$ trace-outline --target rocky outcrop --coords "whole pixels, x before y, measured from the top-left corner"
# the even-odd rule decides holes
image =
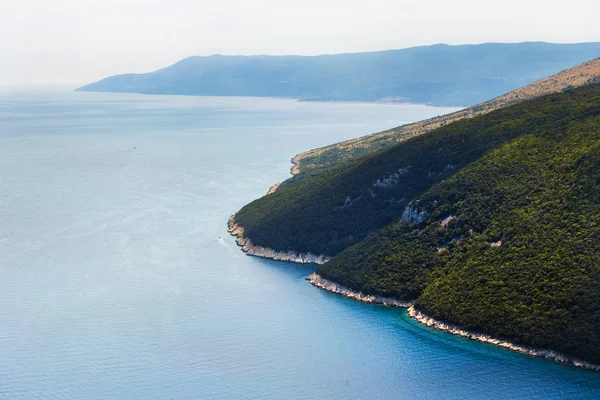
[[[413,302],[406,302],[393,298],[374,295],[369,295],[353,290],[329,280],[323,278],[319,275],[313,272],[307,279],[311,284],[322,289],[348,297],[366,303],[381,304],[386,306],[399,307],[405,308],[411,306]]]
[[[428,214],[426,210],[419,211],[417,207],[411,203],[404,210],[401,218],[402,222],[415,224],[416,225],[420,224]]]
[[[451,215],[443,219],[440,223],[441,227],[445,229],[452,220],[455,219],[455,216]]]
[[[532,356],[546,358],[558,362],[597,371],[600,371],[600,366],[572,358],[551,350],[541,349],[518,345],[504,340],[497,339],[487,335],[472,332],[462,329],[458,326],[439,321],[426,315],[411,305],[407,311],[408,315],[417,321],[427,326],[460,336],[486,343],[492,344]]]
[[[411,166],[407,166],[409,167],[399,169],[393,173],[388,176],[384,178],[379,179],[373,183],[373,187],[385,189],[391,188],[395,186],[399,183],[400,179],[406,175]]]
[[[281,184],[281,182],[278,182],[269,188],[267,195],[271,194],[277,191]]]
[[[301,159],[305,157],[302,156],[306,153],[300,153],[296,155],[291,159],[292,166],[290,169],[290,173],[293,175],[297,175],[300,171],[300,167]]]
[[[286,261],[309,264],[323,264],[331,258],[324,255],[317,255],[310,253],[299,253],[292,251],[278,251],[265,247],[254,245],[251,240],[244,235],[244,228],[235,222],[235,215],[232,215],[228,221],[228,232],[232,235],[236,237],[236,242],[246,254],[258,257],[271,259],[281,261]]]

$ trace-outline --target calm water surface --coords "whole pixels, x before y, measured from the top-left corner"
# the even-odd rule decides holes
[[[481,399],[600,399],[600,375],[536,359],[428,329],[407,318],[404,311],[362,304],[315,289],[304,280],[314,268],[245,257],[226,233],[226,218],[246,203],[265,193],[271,184],[287,177],[289,158],[299,151],[384,129],[451,110],[420,106],[304,103],[271,99],[167,97],[76,93],[2,94],[0,100],[0,399],[234,399]]]

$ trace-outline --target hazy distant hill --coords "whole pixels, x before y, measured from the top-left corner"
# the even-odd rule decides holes
[[[229,56],[189,57],[171,66],[151,73],[117,75],[82,87],[76,90],[88,91],[196,95],[276,97],[286,97],[310,100],[373,101],[389,99],[437,105],[469,105],[476,104],[588,60],[600,56],[600,43],[554,44],[534,42],[536,43],[464,45],[458,46],[440,45],[366,53],[313,56]]]

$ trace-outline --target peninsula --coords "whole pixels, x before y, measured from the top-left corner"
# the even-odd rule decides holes
[[[372,153],[334,165],[304,179],[280,186],[278,190],[243,207],[230,221],[245,242],[277,253],[318,255],[321,262],[311,283],[359,299],[388,299],[414,307],[413,315],[433,326],[456,333],[460,331],[489,342],[510,343],[509,347],[594,369],[600,362],[600,212],[600,89],[596,60],[579,67],[581,71],[594,71],[578,80],[568,78],[581,75],[567,70],[562,77],[521,90],[527,101],[508,101],[488,112],[458,118]]]
[[[600,43],[556,44],[537,42],[522,43],[493,43],[453,46],[441,44],[396,50],[361,53],[308,56],[226,56],[222,55],[189,57],[165,68],[150,73],[117,75],[80,87],[80,91],[220,96],[282,97],[306,100],[333,101],[390,101],[452,106],[471,106],[598,56],[600,52]]]

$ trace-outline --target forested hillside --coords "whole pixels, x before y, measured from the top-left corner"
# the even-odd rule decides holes
[[[275,193],[254,201],[240,210],[236,216],[236,221],[244,227],[247,234],[255,244],[283,251],[290,250],[320,254],[333,255],[402,216],[408,203],[434,185],[446,179],[465,166],[510,140],[548,127],[553,130],[556,122],[572,118],[571,114],[580,112],[579,108],[565,107],[561,104],[550,103],[550,96],[499,110],[484,116],[460,121],[438,129],[428,134],[415,137],[381,152],[355,161],[329,172],[288,187],[282,188]]]
[[[460,121],[408,140],[350,165],[282,189],[243,208],[235,217],[254,243],[280,250],[308,251],[337,256],[316,270],[321,276],[367,294],[378,294],[416,301],[416,306],[431,316],[463,327],[528,345],[552,349],[598,364],[600,359],[600,85],[594,85],[544,97],[512,106],[472,119]]]

